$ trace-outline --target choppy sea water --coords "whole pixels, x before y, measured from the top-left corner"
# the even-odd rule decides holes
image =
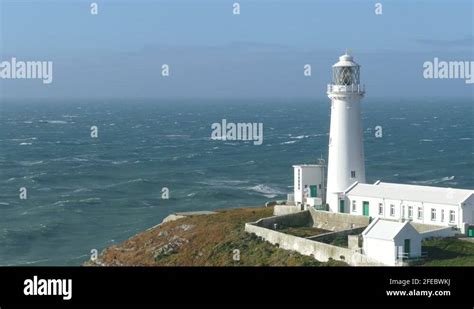
[[[104,101],[32,102],[2,102],[0,109],[0,265],[79,265],[89,258],[91,249],[101,250],[160,222],[168,214],[179,211],[206,210],[262,204],[268,200],[283,199],[292,188],[292,164],[313,163],[320,156],[327,157],[329,122],[329,100],[299,101],[180,101]],[[363,101],[363,114],[367,177],[369,183],[380,179],[384,181],[474,189],[473,100],[371,100]],[[231,122],[262,122],[264,126],[264,143],[259,147],[252,142],[211,140],[211,124],[224,119]],[[163,186],[170,189],[170,200],[160,199]],[[27,200],[19,200],[20,187],[27,187]],[[93,139],[90,135],[91,126],[97,126],[99,138]],[[383,138],[375,138],[375,126],[382,126]]]

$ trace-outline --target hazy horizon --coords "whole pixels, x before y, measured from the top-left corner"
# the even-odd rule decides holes
[[[367,97],[382,98],[473,98],[473,86],[460,79],[423,79],[423,63],[437,58],[448,61],[472,61],[474,48],[472,2],[467,0],[447,1],[408,1],[384,2],[382,15],[376,15],[373,1],[240,1],[241,15],[232,15],[232,1],[203,0],[198,3],[187,0],[177,1],[98,1],[98,15],[90,15],[90,1],[23,1],[1,0],[0,61],[6,61],[14,57],[21,61],[52,61],[54,65],[54,78],[51,84],[45,85],[38,80],[0,80],[0,98],[5,100],[22,99],[109,99],[113,98],[158,99],[275,99],[320,99],[326,97],[326,85],[331,80],[331,67],[348,47],[361,67],[361,82],[366,85]],[[170,77],[160,76],[163,63],[170,66]],[[303,76],[303,66],[311,64],[311,76]]]

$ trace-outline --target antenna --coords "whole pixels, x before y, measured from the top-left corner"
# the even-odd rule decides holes
[[[325,159],[324,161],[323,157],[321,152],[320,157],[317,161],[319,165],[325,165]]]

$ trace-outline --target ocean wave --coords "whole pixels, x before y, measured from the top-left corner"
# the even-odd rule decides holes
[[[226,188],[230,187],[235,188],[235,186],[239,184],[243,184],[248,183],[248,181],[236,180],[216,179],[211,180],[198,182],[196,183],[207,185],[213,187],[217,187]]]
[[[57,202],[53,203],[53,206],[63,206],[68,203],[77,202],[74,200],[61,200],[59,201],[55,201]]]
[[[141,178],[136,178],[138,179],[127,180],[129,181],[120,182],[104,186],[103,188],[113,188],[119,186],[127,185],[127,184],[140,182],[144,182],[147,181]]]
[[[433,179],[421,181],[410,181],[410,183],[417,184],[436,184],[444,182],[451,181],[455,179],[455,176],[449,176],[445,177]]]
[[[288,141],[286,142],[280,143],[280,145],[289,144],[293,144],[297,142],[298,141]]]
[[[20,164],[18,165],[25,166],[31,166],[43,164],[43,161],[41,160],[37,160],[39,161],[23,161],[17,162]]]
[[[129,160],[121,160],[117,161],[112,161],[112,164],[115,165],[121,165],[129,162],[127,161]]]
[[[79,188],[75,190],[71,193],[89,192],[91,191],[91,190],[87,188]]]
[[[42,188],[38,188],[37,191],[43,192],[47,192],[52,190],[52,188],[46,187],[40,187]]]
[[[420,139],[419,142],[433,142],[433,140],[431,139]]]
[[[28,145],[32,145],[32,143],[24,142],[23,142],[18,145],[24,146]]]
[[[66,124],[69,122],[62,120],[40,120],[37,122],[41,123],[56,124]]]
[[[462,137],[464,138],[459,138],[459,140],[470,140],[473,138],[469,137]]]
[[[247,187],[246,189],[259,193],[268,198],[273,198],[279,195],[283,195],[287,193],[280,190],[270,186],[262,184],[259,184],[251,187]]]
[[[29,137],[27,138],[20,138],[8,139],[11,141],[26,141],[33,140],[37,140],[37,138],[35,137]]]
[[[81,199],[77,202],[81,203],[94,204],[95,204],[101,201],[101,198],[95,197],[90,197],[92,198]]]
[[[300,135],[298,136],[294,136],[296,137],[290,136],[291,139],[302,139],[310,137],[309,135]]]
[[[47,239],[54,235],[57,235],[58,231],[65,225],[60,222],[49,222],[47,223],[33,223],[27,226],[23,227],[8,228],[4,228],[0,234],[0,239],[8,244],[16,245],[19,244],[27,244],[31,245],[31,242],[36,240],[40,238]]]

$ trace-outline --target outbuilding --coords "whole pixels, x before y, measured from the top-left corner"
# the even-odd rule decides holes
[[[402,222],[386,220],[376,217],[362,233],[363,241],[363,248],[364,254],[386,265],[395,266],[402,262],[403,260],[421,257],[421,245],[422,237],[415,228],[411,225],[409,221]]]
[[[303,164],[301,165],[294,165],[294,201],[296,205],[305,209],[309,206],[316,207],[325,204],[325,194],[326,190],[325,185],[325,164]]]

